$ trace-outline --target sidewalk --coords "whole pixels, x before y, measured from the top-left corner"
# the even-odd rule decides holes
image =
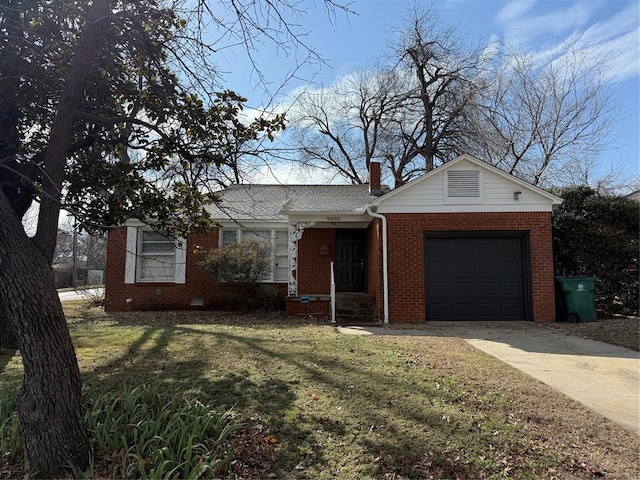
[[[75,290],[71,289],[62,289],[58,290],[58,295],[61,301],[76,300],[80,300],[86,298],[89,296],[95,296],[103,294],[104,290],[104,287],[98,287],[94,288],[80,289]]]
[[[631,350],[592,340],[577,337],[530,322],[430,322],[414,330],[404,324],[398,328],[370,327],[338,327],[338,331],[348,334],[371,335],[444,335],[458,337],[479,349],[537,379],[607,418],[640,435],[640,353]]]

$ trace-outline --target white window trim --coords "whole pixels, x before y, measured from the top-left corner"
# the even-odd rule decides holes
[[[472,171],[478,173],[478,196],[463,196],[449,197],[449,170],[445,171],[443,175],[444,187],[444,204],[459,204],[482,203],[484,202],[484,173],[482,169],[461,169],[459,170],[450,170],[454,172],[459,171]]]
[[[175,242],[174,263],[174,276],[160,277],[145,279],[140,278],[140,262],[142,258],[141,254],[140,256],[142,235],[137,234],[142,231],[153,231],[150,227],[146,226],[141,222],[135,221],[127,223],[127,228],[125,264],[125,284],[131,284],[140,283],[144,284],[151,283],[165,283],[186,284],[186,255],[187,241],[183,238],[177,238]]]
[[[223,248],[223,232],[228,231],[236,231],[236,242],[242,242],[243,231],[269,231],[269,240],[272,246],[271,261],[271,269],[269,277],[261,281],[261,283],[287,283],[288,281],[289,270],[288,259],[288,250],[286,255],[287,261],[286,278],[280,279],[275,279],[276,265],[276,242],[278,233],[284,234],[287,240],[285,244],[288,249],[288,230],[286,227],[282,228],[273,228],[257,225],[254,227],[222,227],[219,231],[219,248]]]

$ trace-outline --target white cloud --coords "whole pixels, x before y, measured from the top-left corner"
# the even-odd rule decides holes
[[[607,77],[612,81],[620,81],[635,77],[640,75],[640,28],[639,24],[640,8],[639,4],[635,4],[604,21],[595,23],[585,30],[576,44],[580,48],[593,49],[595,61],[601,61],[605,68]]]
[[[613,16],[603,21],[595,23],[585,30],[583,37],[584,41],[591,42],[599,42],[617,37],[622,33],[635,31],[637,34],[640,12],[640,4],[633,4],[624,10],[619,12]]]
[[[535,0],[515,0],[510,3],[497,12],[496,17],[496,21],[499,23],[507,23],[512,21],[531,10],[535,4]]]
[[[593,8],[592,4],[575,3],[568,8],[547,13],[536,14],[530,9],[534,6],[534,2],[527,0],[516,0],[496,14],[496,23],[503,25],[505,41],[510,44],[529,47],[542,37],[558,38],[562,34],[584,27],[588,22],[590,14]],[[504,9],[508,9],[506,15]]]
[[[505,43],[528,50],[537,45],[538,49],[532,57],[537,61],[545,62],[552,58],[561,61],[562,51],[569,51],[572,46],[576,51],[588,52],[588,58],[603,68],[609,81],[620,81],[640,75],[640,54],[639,5],[634,2],[623,10],[595,22],[591,19],[597,14],[606,15],[607,9],[602,9],[604,3],[592,2],[577,2],[564,9],[557,9],[550,12],[537,14],[532,0],[514,0],[496,14],[496,22],[504,26],[504,39]]]
[[[592,50],[594,53],[594,61],[601,61],[603,65],[605,73],[605,77],[612,82],[621,81],[640,76],[640,49],[638,44],[639,34],[638,28],[634,31],[595,46]]]

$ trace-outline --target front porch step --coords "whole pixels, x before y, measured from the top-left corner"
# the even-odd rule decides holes
[[[361,325],[370,325],[378,323],[373,299],[370,295],[363,293],[338,293],[336,296],[336,320],[338,324]]]

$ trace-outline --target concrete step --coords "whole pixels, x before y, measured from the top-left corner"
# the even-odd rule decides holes
[[[373,298],[367,294],[361,293],[341,293],[336,295],[336,316],[338,324],[363,325],[368,325],[375,324],[377,320]]]

